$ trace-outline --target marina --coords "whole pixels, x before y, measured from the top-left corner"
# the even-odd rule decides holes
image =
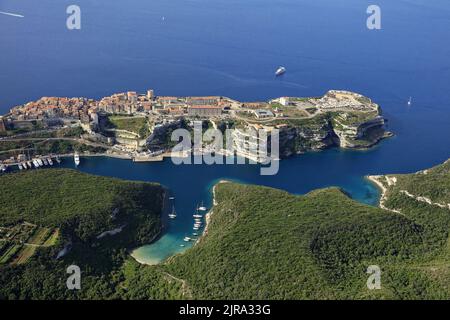
[[[58,165],[62,163],[61,159],[59,157],[53,156],[54,157],[52,160],[52,156],[46,156],[44,157],[38,157],[27,160],[24,160],[20,162],[15,162],[4,164],[6,163],[0,164],[0,173],[10,171],[18,170],[20,171],[32,169],[36,169],[46,167],[52,167],[56,163],[52,161],[54,159]]]

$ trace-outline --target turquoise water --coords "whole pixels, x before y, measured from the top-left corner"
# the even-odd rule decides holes
[[[300,194],[322,187],[340,186],[361,202],[373,203],[377,197],[377,190],[362,178],[368,174],[399,173],[412,172],[438,164],[450,157],[450,40],[450,4],[448,0],[377,0],[382,10],[382,31],[369,31],[366,27],[366,9],[374,1],[364,0],[183,0],[75,1],[82,9],[82,30],[69,32],[65,27],[66,9],[73,1],[33,0],[0,0],[0,11],[22,14],[25,18],[0,15],[0,37],[2,45],[0,64],[0,113],[6,112],[10,107],[45,96],[83,96],[96,98],[127,90],[143,92],[153,87],[158,95],[223,95],[242,100],[264,100],[280,96],[320,96],[330,89],[347,89],[365,94],[381,105],[389,127],[396,135],[368,152],[331,150],[298,156],[282,161],[279,174],[272,177],[261,177],[257,166],[176,166],[169,162],[143,164],[108,158],[84,158],[80,171],[135,180],[155,181],[166,185],[176,196],[175,204],[179,217],[169,225],[168,231],[157,243],[143,250],[146,256],[159,260],[182,249],[179,242],[191,232],[193,210],[202,199],[210,205],[210,187],[216,180],[227,179],[271,186]],[[278,65],[287,67],[287,73],[281,78],[274,78],[273,73]],[[410,108],[406,103],[411,95],[413,103]]]

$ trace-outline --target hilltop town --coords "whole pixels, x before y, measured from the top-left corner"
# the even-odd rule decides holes
[[[389,134],[384,129],[385,120],[382,116],[380,107],[368,98],[353,92],[331,90],[322,97],[308,98],[284,97],[262,102],[242,102],[226,97],[218,96],[185,97],[157,96],[152,89],[145,94],[134,92],[119,93],[102,99],[46,97],[12,108],[8,114],[0,118],[0,160],[6,163],[30,157],[30,153],[60,153],[78,151],[89,153],[99,153],[142,161],[153,161],[158,159],[175,144],[169,140],[171,132],[178,128],[192,129],[194,121],[202,121],[204,128],[226,129],[231,128],[242,131],[249,128],[262,129],[269,133],[275,128],[280,130],[280,151],[282,157],[313,150],[318,150],[333,146],[348,148],[368,148]],[[236,141],[236,153],[246,156],[244,150],[240,150],[241,143]],[[245,139],[245,135],[238,135],[236,139]],[[63,143],[65,150],[60,150]]]

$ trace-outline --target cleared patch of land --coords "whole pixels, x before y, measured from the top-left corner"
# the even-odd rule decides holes
[[[25,263],[32,257],[35,252],[37,248],[36,246],[24,245],[21,250],[17,253],[16,257],[12,263],[10,264],[21,264]]]
[[[50,228],[46,228],[42,227],[38,229],[31,238],[26,242],[33,245],[42,245],[46,239],[47,239],[50,234],[51,230]]]
[[[48,247],[56,244],[60,234],[60,230],[59,229],[55,229],[51,235],[47,238],[43,244],[43,246]]]
[[[113,128],[119,130],[123,130],[134,133],[140,137],[144,137],[149,131],[148,120],[146,117],[132,117],[114,116],[109,117],[109,121]]]

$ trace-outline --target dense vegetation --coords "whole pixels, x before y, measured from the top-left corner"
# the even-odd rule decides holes
[[[26,174],[9,175],[0,179],[17,189],[25,191],[25,195],[8,191],[0,196],[3,211],[1,223],[6,224],[35,218],[34,222],[60,227],[76,241],[70,254],[61,260],[54,260],[58,247],[40,250],[24,265],[2,268],[0,275],[0,298],[32,298],[39,299],[64,298],[181,299],[450,299],[450,252],[449,248],[450,208],[434,205],[450,203],[450,162],[418,174],[388,176],[397,178],[396,184],[386,185],[388,199],[384,205],[401,213],[357,203],[336,187],[314,191],[304,196],[296,196],[282,191],[264,187],[226,183],[217,184],[215,193],[218,204],[214,207],[207,233],[196,246],[158,266],[143,266],[131,259],[126,250],[127,244],[140,240],[131,236],[130,229],[141,230],[142,222],[138,217],[135,226],[129,219],[139,215],[137,208],[150,207],[160,201],[154,198],[141,207],[135,195],[147,187],[156,195],[157,186],[82,175],[69,171],[62,171],[48,182],[42,180],[42,186],[52,191],[46,195],[64,193],[75,188],[81,193],[64,197],[64,205],[48,198],[44,207],[43,201],[26,199],[33,192]],[[110,228],[109,212],[120,205],[120,212],[138,212],[124,218],[132,228],[105,241],[91,238],[101,229]],[[77,293],[65,289],[65,268],[72,262],[83,266],[83,289]],[[381,290],[368,290],[366,283],[369,276],[366,271],[373,264],[382,269]],[[433,203],[429,204],[406,195],[405,190],[416,196],[428,197]],[[11,197],[16,197],[15,206],[7,203]],[[107,192],[111,186],[121,192]],[[54,209],[42,214],[49,207]]]
[[[146,137],[149,133],[150,128],[147,117],[133,117],[113,116],[108,117],[108,122],[107,126],[110,128],[114,128],[119,130],[123,130],[131,132],[137,134],[141,139]]]
[[[450,255],[448,233],[450,226],[450,210],[407,197],[401,190],[429,198],[434,202],[450,204],[450,162],[422,173],[397,176],[398,184],[389,187],[387,206],[401,210],[401,214],[356,203],[337,189],[318,190],[305,196],[296,196],[274,189],[228,183],[218,185],[216,194],[219,204],[215,207],[208,233],[201,243],[183,255],[175,257],[163,266],[164,270],[176,277],[185,280],[193,296],[197,298],[236,299],[330,299],[450,299]],[[379,265],[382,271],[382,290],[368,290],[366,284],[368,277],[366,270],[369,265]]]
[[[88,145],[72,140],[44,140],[36,141],[38,140],[28,141],[24,140],[22,141],[0,141],[0,160],[4,160],[18,155],[16,154],[24,153],[32,157],[37,155],[60,154],[67,154],[72,153],[75,151],[82,152],[101,153],[106,152],[106,149],[102,147],[96,147]]]
[[[42,226],[55,227],[60,229],[61,233],[56,246],[38,249],[34,255],[26,264],[18,266],[0,266],[0,298],[60,299],[65,298],[113,298],[119,279],[117,275],[128,256],[127,250],[151,241],[161,230],[160,216],[163,203],[164,190],[159,185],[146,183],[131,182],[82,174],[75,171],[51,169],[9,174],[0,177],[0,226],[13,226],[24,221]],[[83,290],[75,293],[65,288],[66,268],[72,263],[81,267],[83,275]],[[98,234],[112,229],[125,225],[122,233],[97,239]],[[70,241],[72,249],[63,259],[55,260],[59,251]]]

